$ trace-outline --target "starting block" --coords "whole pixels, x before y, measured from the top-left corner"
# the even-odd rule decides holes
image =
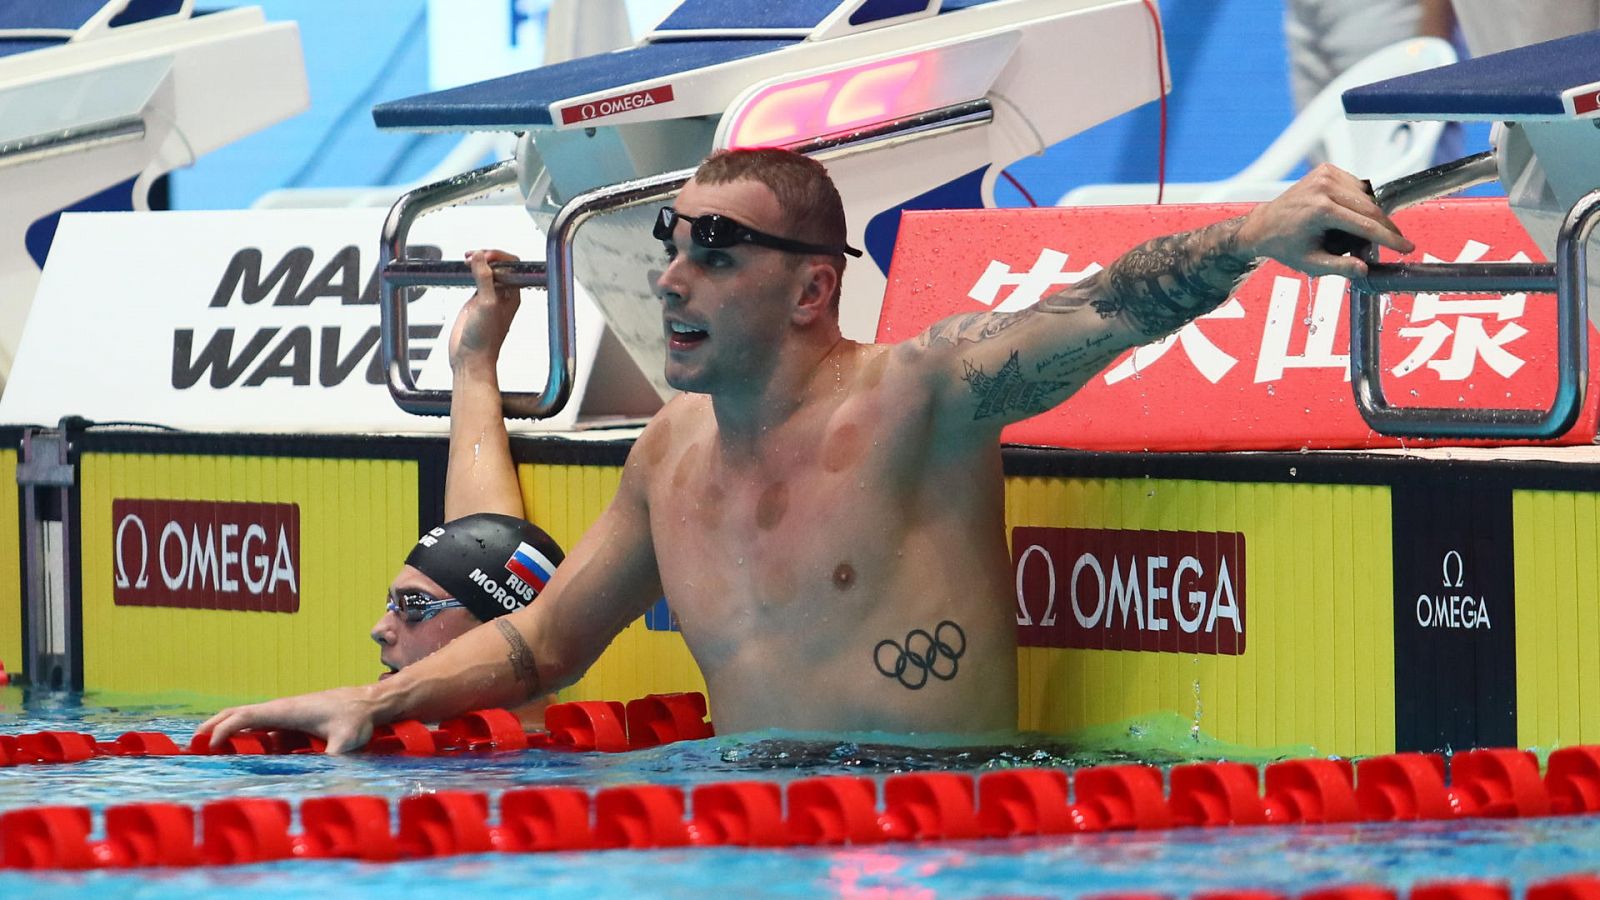
[[[1351,289],[1351,371],[1358,409],[1374,428],[1390,434],[1432,437],[1550,438],[1567,432],[1579,418],[1588,386],[1588,328],[1600,322],[1586,295],[1600,280],[1587,266],[1587,242],[1600,217],[1600,179],[1593,162],[1600,147],[1600,90],[1600,30],[1537,44],[1352,89],[1342,97],[1351,118],[1495,122],[1493,150],[1378,187],[1377,200],[1389,212],[1497,179],[1506,187],[1512,211],[1553,263],[1380,263],[1369,255],[1370,277]],[[1556,294],[1559,325],[1556,396],[1548,410],[1394,406],[1385,398],[1378,347],[1384,291],[1473,293],[1526,291]]]
[[[419,216],[485,193],[515,189],[549,241],[545,264],[504,270],[502,278],[547,289],[550,375],[542,391],[505,394],[507,415],[547,418],[564,405],[573,379],[571,307],[575,282],[593,295],[612,331],[663,399],[674,393],[664,380],[665,345],[651,283],[661,260],[648,234],[655,213],[712,150],[730,147],[785,146],[826,163],[846,202],[849,241],[870,257],[847,270],[840,329],[850,338],[871,340],[903,209],[993,207],[993,186],[1010,163],[1158,97],[1166,78],[1156,8],[1140,0],[686,0],[635,46],[377,106],[373,118],[383,130],[518,132],[515,158],[410,192],[397,202],[384,229],[381,296],[384,365],[391,394],[407,412],[441,415],[448,411],[448,391],[420,389],[408,370],[404,293],[413,287],[470,283],[463,264],[414,261],[407,233]]]

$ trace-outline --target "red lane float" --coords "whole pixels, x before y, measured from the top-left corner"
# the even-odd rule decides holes
[[[884,784],[885,832],[897,839],[918,840],[956,840],[976,838],[984,836],[977,809],[974,780],[970,777],[951,772],[905,773],[888,777]]]
[[[629,748],[625,723],[626,715],[623,704],[613,701],[581,701],[570,703],[554,704],[547,708],[545,716],[546,727],[553,745],[579,751],[620,752]]]
[[[690,796],[695,817],[690,825],[690,840],[697,844],[766,847],[788,846],[788,831],[783,815],[783,798],[781,786],[773,782],[730,782],[696,787]]]
[[[239,864],[296,857],[387,860],[473,853],[724,845],[770,847],[968,839],[1128,829],[1558,815],[1600,811],[1600,747],[1573,747],[1553,752],[1542,778],[1534,755],[1520,750],[1464,750],[1448,762],[1438,754],[1405,753],[1348,761],[1314,759],[1277,762],[1264,769],[1228,761],[1174,766],[1164,787],[1161,769],[1141,764],[1078,769],[1016,769],[981,773],[923,772],[889,776],[882,784],[859,776],[818,776],[788,783],[746,781],[696,786],[689,798],[681,788],[656,785],[611,787],[593,794],[569,786],[509,790],[499,800],[500,819],[492,823],[487,795],[449,790],[401,800],[398,832],[392,832],[386,798],[347,796],[307,799],[300,807],[301,833],[291,835],[292,809],[284,800],[245,798],[214,801],[196,809],[169,803],[126,804],[105,811],[105,839],[93,842],[89,809],[51,805],[0,814],[0,868],[56,869]],[[672,694],[643,698],[629,704],[586,702],[552,705],[547,718],[550,733],[528,735],[514,715],[504,710],[476,711],[429,729],[418,722],[400,722],[375,730],[368,752],[428,754],[546,747],[613,751],[711,735],[700,695]],[[160,733],[129,732],[106,744],[80,732],[50,731],[0,738],[0,764],[80,761],[98,756],[313,753],[326,749],[315,737],[292,731],[243,731],[212,750],[208,735],[197,735],[186,751]],[[1505,894],[1497,882],[1436,882],[1410,900],[1495,900]],[[1600,900],[1600,880],[1575,878],[1550,882],[1540,900]],[[1385,887],[1354,885],[1313,893],[1310,900],[1388,900],[1396,895]],[[1210,899],[1263,900],[1254,892],[1227,892]]]
[[[371,796],[335,796],[309,799],[302,803],[300,813],[303,832],[295,844],[296,854],[314,858],[348,858],[372,861],[389,861],[399,857],[399,848],[390,826],[390,808],[387,799]]]
[[[445,753],[515,751],[533,748],[607,752],[618,752],[713,736],[714,728],[706,719],[707,703],[698,692],[650,695],[627,703],[588,701],[551,705],[546,712],[546,732],[526,732],[518,716],[504,709],[476,710],[446,721],[435,730],[418,721],[401,721],[376,728],[363,751],[376,754],[434,755]],[[69,763],[109,756],[309,754],[325,752],[325,740],[298,731],[246,729],[212,747],[210,733],[197,734],[182,748],[164,733],[130,731],[109,742],[98,742],[92,735],[66,730],[0,736],[0,767],[22,764]]]
[[[595,846],[591,824],[591,803],[589,795],[580,789],[560,787],[536,787],[509,791],[502,795],[500,832],[502,845],[529,852],[591,849]]]

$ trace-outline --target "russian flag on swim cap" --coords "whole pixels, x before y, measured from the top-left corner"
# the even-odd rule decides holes
[[[537,591],[542,591],[549,580],[555,568],[554,564],[536,548],[522,541],[505,564],[505,568]]]

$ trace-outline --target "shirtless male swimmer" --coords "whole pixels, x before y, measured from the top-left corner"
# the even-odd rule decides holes
[[[681,392],[655,416],[630,452],[615,499],[572,550],[536,603],[468,633],[385,681],[224,710],[199,727],[219,740],[245,727],[285,727],[324,736],[332,753],[360,748],[375,726],[400,719],[436,720],[480,707],[510,706],[577,680],[617,632],[665,593],[708,686],[715,721],[722,734],[764,729],[971,733],[1015,730],[1017,715],[1014,605],[1003,519],[1000,429],[1061,403],[1125,350],[1160,338],[1221,304],[1258,258],[1271,257],[1310,274],[1361,275],[1365,264],[1321,249],[1325,233],[1335,228],[1404,253],[1413,249],[1353,176],[1320,166],[1278,198],[1239,218],[1141,244],[1099,273],[1022,311],[954,315],[900,345],[861,344],[841,338],[837,316],[846,229],[839,197],[820,164],[782,150],[748,150],[713,154],[656,222],[667,263],[657,282],[667,346],[666,379]],[[515,307],[515,289],[496,289],[482,253],[470,257],[484,313]]]

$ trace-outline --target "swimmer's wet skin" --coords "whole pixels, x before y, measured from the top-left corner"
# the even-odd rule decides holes
[[[845,262],[843,209],[820,164],[781,150],[714,154],[676,198],[656,290],[662,305],[667,381],[681,392],[650,422],[630,453],[615,497],[532,604],[468,634],[377,687],[347,688],[224,711],[203,725],[218,739],[244,727],[271,725],[325,734],[333,753],[362,746],[374,725],[402,718],[439,719],[476,707],[508,705],[577,680],[617,632],[665,594],[706,683],[721,734],[767,729],[975,734],[1014,729],[1017,709],[1015,623],[1004,529],[1001,428],[1060,404],[1127,349],[1161,338],[1220,305],[1263,255],[1313,274],[1362,275],[1362,261],[1331,254],[1321,244],[1333,228],[1403,253],[1413,248],[1350,175],[1326,165],[1246,216],[1140,245],[1098,273],[1022,311],[952,316],[902,345],[865,345],[840,336],[837,297]],[[498,341],[471,366],[456,366],[455,390],[488,393]],[[515,291],[494,286],[485,255],[472,261],[479,288],[468,310],[515,302]],[[809,246],[798,251],[758,240],[726,241],[734,231]],[[718,221],[722,236],[700,234],[696,221]]]

